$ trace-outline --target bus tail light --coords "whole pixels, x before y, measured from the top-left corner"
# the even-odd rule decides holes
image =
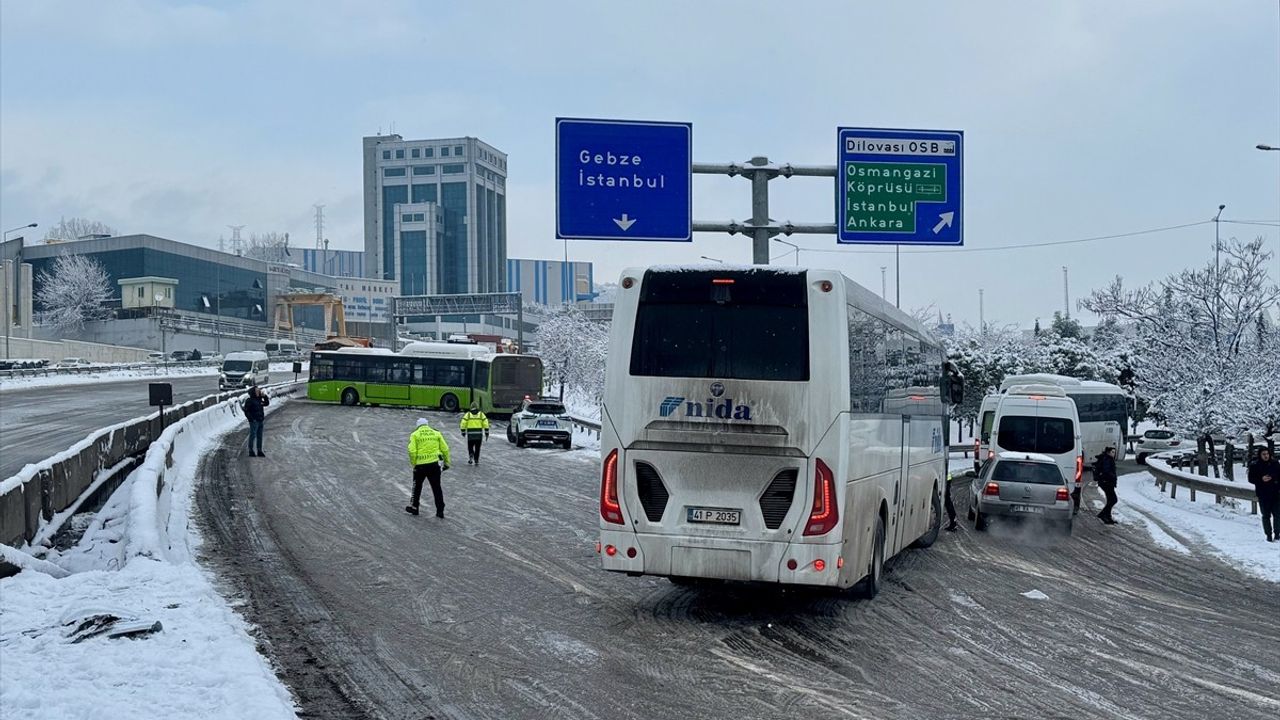
[[[1078,455],[1076,460],[1075,471],[1075,482],[1078,486],[1081,484],[1083,469],[1083,455]]]
[[[816,559],[813,564],[814,570],[818,572],[821,572],[825,570],[826,565],[825,561],[821,559]]]
[[[983,494],[987,496],[999,496],[999,484],[995,482],[989,482],[984,486]]]
[[[1070,501],[1070,496],[1069,492],[1066,487],[1058,487],[1056,494],[1056,501]]]
[[[815,462],[815,491],[813,505],[803,535],[808,536],[814,536],[826,534],[836,527],[839,519],[839,514],[836,502],[836,491],[834,475],[824,461],[818,458]]]
[[[618,449],[613,449],[606,458],[602,468],[602,480],[600,500],[600,515],[607,522],[617,524],[624,524],[618,494],[617,478],[618,462]]]

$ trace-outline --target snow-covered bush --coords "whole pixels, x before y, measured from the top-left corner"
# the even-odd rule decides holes
[[[35,298],[44,311],[45,321],[59,329],[73,329],[81,327],[85,321],[100,319],[106,316],[107,310],[104,305],[113,296],[109,274],[99,262],[89,257],[64,253],[56,257],[51,271],[41,272],[37,280],[39,287]]]

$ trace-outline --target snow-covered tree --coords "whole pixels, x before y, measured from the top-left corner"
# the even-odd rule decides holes
[[[43,309],[46,322],[61,330],[79,328],[87,321],[101,319],[107,312],[104,304],[113,297],[109,274],[98,261],[86,256],[63,253],[56,257],[50,271],[41,272],[37,280],[39,289],[34,298]]]
[[[955,421],[972,425],[976,419],[984,396],[997,389],[1006,376],[1028,372],[1027,359],[1030,354],[1028,345],[1014,328],[994,328],[989,325],[981,330],[966,326],[960,329],[947,346],[948,357],[965,377],[965,397],[963,403],[953,408],[952,417]]]
[[[567,392],[579,395],[583,399],[598,405],[603,395],[605,361],[608,343],[609,324],[590,321],[576,306],[567,305],[547,310],[536,335],[538,354],[543,360],[547,387],[560,386]]]
[[[1258,350],[1257,317],[1270,311],[1280,297],[1280,290],[1269,276],[1268,266],[1273,254],[1265,250],[1262,237],[1247,243],[1232,239],[1221,245],[1222,262],[1219,270],[1211,260],[1199,269],[1188,269],[1147,287],[1126,291],[1121,278],[1083,300],[1081,306],[1099,315],[1131,321],[1138,330],[1131,367],[1139,390],[1149,399],[1152,412],[1165,417],[1175,426],[1201,436],[1217,432],[1235,432],[1257,428],[1277,413],[1268,407],[1276,378],[1274,350]]]
[[[78,217],[66,218],[64,217],[55,225],[47,230],[44,237],[45,243],[56,243],[76,240],[91,235],[115,235],[116,231],[105,223]]]
[[[244,253],[248,257],[274,263],[284,263],[293,262],[288,233],[270,232],[259,234],[255,233],[250,236],[248,250]]]

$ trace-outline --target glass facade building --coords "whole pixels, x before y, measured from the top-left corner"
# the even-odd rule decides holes
[[[407,140],[396,134],[363,138],[364,163],[365,277],[400,281],[401,288],[424,294],[448,293],[499,292],[507,289],[505,190],[507,155],[475,138]],[[422,214],[433,227],[419,227],[403,219],[405,214]]]

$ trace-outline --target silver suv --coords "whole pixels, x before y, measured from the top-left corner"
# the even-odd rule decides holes
[[[532,442],[548,442],[569,450],[572,445],[572,421],[565,407],[560,401],[553,399],[534,399],[526,398],[519,410],[511,416],[507,431],[507,439],[519,447],[523,447]]]
[[[1069,488],[1055,460],[1047,455],[1034,453],[1002,452],[984,464],[978,474],[971,480],[971,503],[968,516],[975,524],[975,530],[984,531],[991,516],[1027,517],[1055,524],[1067,535],[1072,531],[1073,504]]]

